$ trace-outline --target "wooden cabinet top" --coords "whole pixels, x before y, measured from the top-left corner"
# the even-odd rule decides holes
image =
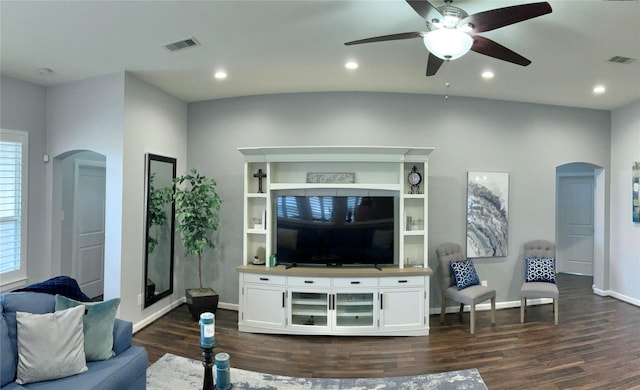
[[[419,267],[408,267],[401,269],[397,267],[386,267],[381,270],[371,267],[329,267],[301,266],[293,267],[288,269],[283,265],[268,268],[263,265],[254,265],[250,264],[237,267],[237,272],[293,276],[320,277],[381,277],[404,276],[419,276],[430,275],[434,272],[428,267],[427,268]]]

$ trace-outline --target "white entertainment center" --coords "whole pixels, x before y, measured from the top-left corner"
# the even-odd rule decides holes
[[[428,155],[435,149],[415,147],[385,147],[330,146],[326,147],[259,147],[238,149],[244,156],[244,192],[243,265],[238,267],[240,295],[239,331],[262,333],[344,335],[417,336],[429,334],[429,279],[432,272],[428,265],[428,199],[427,195]],[[303,266],[288,268],[283,265],[271,266],[269,259],[272,254],[277,256],[274,244],[276,224],[274,200],[279,194],[325,196],[393,196],[396,200],[396,214],[394,230],[394,263],[375,268],[369,265],[336,267],[316,266]],[[419,185],[412,186],[406,178],[413,170],[423,178]],[[320,173],[322,180],[310,180],[309,176]],[[255,256],[264,265],[253,265]]]

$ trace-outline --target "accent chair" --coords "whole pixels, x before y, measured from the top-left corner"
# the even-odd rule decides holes
[[[556,282],[555,253],[555,243],[545,240],[534,240],[524,243],[525,273],[525,280],[521,288],[520,295],[521,299],[520,312],[520,317],[521,323],[524,323],[525,312],[528,298],[532,299],[553,298],[554,323],[558,325],[558,311],[559,291]]]
[[[476,304],[491,299],[491,323],[495,325],[495,309],[496,291],[487,287],[481,285],[471,261],[467,259],[459,244],[451,243],[446,243],[439,246],[436,250],[437,257],[438,257],[442,290],[441,313],[441,323],[443,324],[445,319],[446,303],[447,299],[460,303],[460,310],[459,314],[461,319],[465,304],[470,305],[470,333],[475,335],[476,309]],[[470,264],[471,272],[471,278],[459,278],[452,265],[465,264]],[[464,284],[457,283],[462,280]]]

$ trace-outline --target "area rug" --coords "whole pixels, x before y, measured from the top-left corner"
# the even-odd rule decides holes
[[[396,390],[439,389],[467,389],[471,390],[482,389],[487,389],[477,369],[472,369],[434,374],[384,378],[339,379],[317,378],[300,378],[260,373],[235,368],[231,368],[230,376],[233,390],[253,389],[258,390],[330,390],[334,389],[345,390],[383,390],[392,389]],[[202,388],[204,371],[202,362],[169,354],[165,355],[147,369],[147,390],[194,390]],[[215,376],[215,366],[213,370]]]

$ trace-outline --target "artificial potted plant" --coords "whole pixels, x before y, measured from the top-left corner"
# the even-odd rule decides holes
[[[180,233],[186,256],[195,255],[198,259],[199,288],[192,288],[186,289],[186,300],[191,314],[194,320],[198,320],[201,313],[208,311],[215,313],[218,305],[218,295],[212,288],[203,288],[202,275],[203,252],[208,248],[215,248],[210,235],[217,229],[219,222],[219,215],[222,201],[216,190],[216,181],[198,173],[194,167],[190,172],[174,179],[174,188],[175,212],[177,224],[176,228]]]

